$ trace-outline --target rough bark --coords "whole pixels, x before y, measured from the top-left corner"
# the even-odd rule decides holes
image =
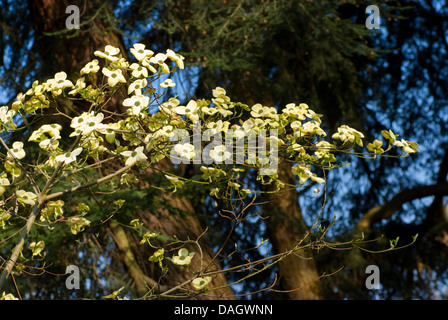
[[[266,212],[270,214],[266,222],[269,236],[272,243],[275,253],[282,253],[295,247],[306,235],[308,228],[303,218],[300,206],[298,200],[298,196],[296,190],[289,190],[278,193],[269,193],[267,196]],[[313,254],[310,250],[301,250],[295,255],[291,255],[287,257],[279,263],[279,271],[283,288],[286,292],[288,299],[295,300],[315,300],[322,299],[322,295],[319,282],[319,276]],[[294,178],[290,170],[290,166],[280,165],[278,171],[279,179],[290,184],[295,184]]]
[[[36,34],[35,51],[40,53],[44,61],[46,70],[49,74],[63,70],[69,75],[80,70],[86,63],[94,58],[94,50],[103,50],[105,45],[109,44],[119,48],[124,55],[126,52],[121,37],[110,29],[101,19],[94,19],[94,23],[86,30],[81,29],[79,34],[73,37],[67,37],[63,35],[47,36],[56,31],[65,30],[65,21],[68,15],[65,11],[68,5],[77,4],[76,1],[58,0],[34,0],[29,2],[30,9]],[[146,223],[151,230],[159,230],[166,235],[176,235],[181,239],[187,236],[194,240],[203,233],[200,223],[192,214],[195,210],[187,199],[164,194],[160,195],[173,207],[188,211],[191,215],[185,215],[181,217],[173,215],[167,208],[161,208],[156,212],[149,212],[143,208],[136,216]],[[116,225],[112,224],[111,228],[118,248],[121,252],[123,261],[139,292],[145,292],[144,282],[154,285],[154,280],[146,273],[150,268],[147,255],[143,260],[140,253],[141,248],[138,244],[139,239],[132,238]],[[98,1],[78,1],[81,14],[81,24],[84,17],[91,17]],[[183,282],[190,274],[178,271],[175,276],[171,276],[168,285],[176,285]],[[213,291],[214,298],[220,297],[230,299],[234,297],[231,288]],[[118,110],[123,107],[121,103],[123,96],[119,96],[109,102],[107,108]],[[207,247],[207,242],[203,240],[201,244],[205,253],[203,264],[206,265],[211,262],[211,250]],[[220,274],[213,279],[212,286],[219,287],[227,285],[227,281],[224,275]],[[199,259],[195,258],[192,265],[193,270],[199,270]],[[145,179],[151,179],[152,172],[148,171]],[[78,110],[83,107],[78,105],[74,107]],[[166,162],[161,165],[170,166]],[[217,263],[214,268],[220,268]]]

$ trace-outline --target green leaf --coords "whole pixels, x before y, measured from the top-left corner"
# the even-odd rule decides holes
[[[392,248],[396,247],[397,243],[398,243],[399,237],[398,237],[395,239],[390,240],[390,245]]]
[[[113,299],[117,298],[120,293],[124,288],[125,287],[121,287],[121,288],[115,291],[111,294],[104,296],[105,299]]]
[[[118,200],[115,200],[113,203],[116,208],[118,209],[122,208],[123,204],[124,206],[125,200],[121,199]]]
[[[155,262],[159,262],[164,259],[164,248],[157,250],[153,255],[148,258],[149,261]]]

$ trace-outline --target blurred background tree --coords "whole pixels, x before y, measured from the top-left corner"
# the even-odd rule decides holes
[[[351,159],[351,166],[328,172],[325,199],[322,191],[317,195],[311,190],[290,191],[265,198],[270,203],[252,208],[261,217],[250,220],[232,235],[233,242],[243,249],[260,245],[260,239],[269,239],[269,243],[247,253],[251,259],[284,251],[304,235],[313,224],[325,200],[325,207],[320,217],[323,227],[334,222],[326,234],[335,241],[346,240],[361,232],[369,239],[381,238],[370,249],[380,249],[398,236],[405,242],[418,232],[418,243],[405,249],[385,254],[373,254],[359,250],[336,251],[327,249],[305,252],[302,257],[290,257],[268,272],[264,272],[232,289],[237,296],[256,291],[271,284],[277,274],[281,281],[274,289],[249,296],[254,299],[281,298],[299,299],[446,298],[448,238],[446,206],[448,162],[448,101],[447,97],[448,7],[445,1],[391,1],[375,3],[381,8],[381,29],[369,30],[365,27],[367,1],[202,1],[77,1],[81,14],[81,30],[66,30],[65,25],[67,2],[46,0],[22,2],[2,1],[0,12],[0,74],[3,103],[10,103],[18,92],[24,92],[33,79],[46,79],[58,71],[74,72],[92,57],[92,52],[109,43],[124,49],[140,41],[154,50],[174,49],[185,56],[188,68],[179,74],[178,85],[171,93],[183,99],[208,97],[212,88],[222,86],[233,99],[251,105],[257,102],[282,109],[289,102],[306,103],[324,116],[325,126],[330,132],[343,122],[377,139],[382,129],[391,128],[394,132],[420,143],[420,154],[405,159],[381,158],[373,160]],[[135,215],[136,206],[152,208],[140,214],[142,220],[167,231],[177,230],[176,208],[187,208],[194,225],[192,235],[209,224],[208,239],[210,250],[216,249],[233,226],[219,215],[220,202],[216,208],[205,190],[185,190],[180,198],[165,198],[156,192],[143,189],[127,197],[126,213],[121,216],[124,221]],[[111,232],[100,236],[91,227],[71,250],[70,260],[84,266],[85,277],[90,283],[88,290],[74,294],[84,297],[96,297],[136,278],[131,275]],[[38,298],[67,297],[68,291],[54,289],[57,278],[48,274],[32,278],[33,283],[19,283],[20,288]],[[127,234],[141,274],[156,277],[145,252],[139,250],[137,237]],[[381,272],[381,289],[368,291],[365,286],[365,268],[371,264],[377,264]],[[171,169],[186,176],[193,176],[198,171],[193,165]],[[70,243],[61,235],[49,253]],[[55,254],[54,261],[65,267],[68,257]],[[246,184],[263,189],[249,174]],[[152,175],[147,178],[150,185],[157,184],[157,176]],[[286,171],[281,173],[288,180],[294,179]],[[323,275],[337,271],[341,271],[318,280]],[[237,280],[232,274],[227,281]],[[229,254],[235,247],[227,247]]]

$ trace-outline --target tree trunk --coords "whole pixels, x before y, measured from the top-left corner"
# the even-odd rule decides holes
[[[298,243],[306,235],[308,228],[303,218],[299,202],[299,198],[296,190],[288,190],[278,193],[267,193],[267,199],[268,203],[263,206],[263,212],[267,213],[269,219],[265,220],[268,232],[268,236],[273,246],[274,254],[282,253],[294,248]],[[297,252],[297,255],[291,255],[283,260],[279,264],[279,270],[282,288],[286,293],[288,299],[295,300],[301,299],[314,300],[323,298],[319,282],[319,277],[316,264],[313,256],[311,250],[306,250]],[[267,91],[264,96],[264,101],[255,101],[253,96],[251,96],[249,88],[245,88],[245,83],[240,83],[239,87],[241,91],[236,94],[245,99],[241,102],[253,105],[258,102],[268,106],[274,106],[275,104],[270,94]],[[280,180],[289,184],[295,185],[296,182],[290,166],[279,164],[278,175]]]
[[[288,190],[277,193],[267,193],[267,202],[265,211],[269,213],[269,217],[266,221],[269,238],[271,240],[275,253],[281,253],[293,249],[306,235],[308,231],[308,227],[303,219],[301,209],[298,200],[298,196],[296,190]],[[282,287],[286,292],[288,299],[295,300],[313,300],[322,299],[322,295],[319,282],[319,277],[312,250],[299,250],[296,255],[290,255],[278,263]],[[289,165],[285,166],[279,163],[278,173],[280,180],[290,184],[295,184],[295,180]]]
[[[80,33],[73,37],[67,37],[63,34],[59,35],[47,35],[59,31],[67,31],[65,22],[70,14],[65,12],[68,5],[75,5],[77,1],[57,0],[30,0],[29,6],[36,34],[35,37],[34,50],[40,53],[44,70],[49,76],[59,71],[64,71],[69,75],[79,71],[85,64],[93,59],[95,50],[102,51],[107,44],[118,47],[125,57],[127,51],[124,47],[121,37],[116,33],[99,18],[95,18],[90,25],[81,27]],[[178,198],[170,194],[159,195],[173,207],[191,213],[180,217],[175,215],[166,208],[161,208],[154,213],[144,209],[136,213],[136,218],[141,219],[150,230],[158,230],[167,235],[174,235],[183,240],[187,237],[194,240],[204,232],[197,218],[192,215],[194,209],[189,200],[185,198]],[[125,234],[116,224],[112,224],[111,231],[123,258],[124,263],[139,292],[143,292],[145,288],[142,282],[153,283],[148,273],[153,263],[148,261],[148,256],[142,257],[142,246],[137,245],[140,240]],[[78,1],[81,15],[80,19],[81,25],[86,18],[93,16],[101,5],[100,1]],[[179,268],[174,276],[170,274],[167,285],[176,285],[183,282],[192,275]],[[204,254],[202,263],[205,267],[211,262],[212,252],[203,236],[201,243]],[[229,287],[211,292],[210,297],[232,299],[234,295]],[[117,110],[123,108],[121,103],[124,96],[119,96],[108,103],[108,109]],[[213,278],[212,287],[219,287],[227,285],[227,280],[222,273]],[[194,257],[192,264],[192,270],[199,271],[200,263],[199,258]],[[151,179],[152,170],[148,170],[145,179]],[[166,168],[171,166],[167,161],[159,163]],[[214,268],[220,268],[218,264],[214,263]],[[109,8],[102,8],[102,10],[109,10]],[[82,111],[82,106],[77,106]]]

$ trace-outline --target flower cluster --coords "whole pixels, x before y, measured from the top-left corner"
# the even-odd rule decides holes
[[[41,120],[44,113],[55,113],[30,132],[27,141],[11,141],[6,154],[2,155],[3,166],[0,170],[0,199],[4,208],[0,209],[0,227],[5,228],[13,226],[11,209],[39,210],[40,222],[51,225],[64,220],[73,235],[79,234],[92,223],[88,218],[89,207],[79,204],[76,215],[63,208],[65,203],[57,197],[116,178],[111,187],[126,187],[138,182],[137,171],[170,156],[189,161],[196,161],[202,150],[197,150],[197,145],[208,142],[200,168],[203,183],[213,183],[210,194],[217,197],[232,192],[243,198],[255,191],[243,187],[239,180],[240,173],[248,169],[259,169],[257,179],[265,184],[264,175],[279,188],[285,185],[279,178],[276,169],[268,166],[270,162],[289,165],[299,185],[322,184],[326,181],[312,170],[316,167],[337,168],[337,152],[347,152],[364,146],[364,135],[359,131],[346,125],[340,126],[330,139],[322,127],[322,115],[315,113],[306,103],[291,103],[279,108],[258,103],[251,106],[231,100],[224,88],[218,87],[212,90],[210,99],[194,99],[182,102],[176,97],[161,99],[168,89],[177,86],[170,77],[171,72],[185,68],[183,56],[169,49],[164,52],[155,53],[139,42],[130,49],[134,61],[130,62],[121,53],[119,48],[108,45],[101,51],[95,51],[96,58],[81,67],[78,78],[72,79],[64,72],[59,72],[45,82],[35,81],[26,93],[20,93],[10,107],[0,106],[0,132],[17,130],[18,118],[32,115]],[[393,147],[401,148],[403,156],[418,151],[418,143],[398,139],[394,132],[383,130],[382,135],[389,143],[388,148],[380,138],[367,145],[367,156],[383,155]],[[95,175],[100,164],[121,159],[123,167],[99,180]],[[182,248],[168,260],[175,264],[188,267],[195,253]],[[189,179],[165,174],[167,189],[176,191],[184,187]],[[65,103],[70,107],[74,100],[86,102],[91,107],[73,115],[63,114]],[[108,105],[118,91],[128,95],[122,99],[120,110],[108,110]],[[33,256],[42,256],[46,244],[38,240],[29,244]],[[197,290],[205,289],[212,279],[205,276],[196,278],[191,282]],[[163,248],[159,248],[149,259],[162,265],[166,255]],[[146,232],[141,243],[149,243],[157,235]],[[31,177],[41,177],[46,183],[41,186]],[[252,144],[253,137],[262,137],[260,144]],[[142,227],[141,222],[133,220],[132,225],[136,228]],[[38,149],[39,157],[29,156]],[[194,143],[199,131],[201,137],[198,143]],[[62,127],[62,122],[67,123],[67,117],[71,125]],[[258,153],[251,153],[250,149],[258,149]],[[61,124],[56,120],[62,113]],[[56,193],[57,188],[67,188]],[[149,112],[156,107],[158,112]],[[159,80],[160,86],[153,86]]]
[[[89,62],[80,70],[81,77],[72,82],[65,72],[59,72],[44,83],[35,82],[25,94],[19,94],[11,109],[6,106],[0,107],[0,122],[2,130],[12,130],[16,128],[14,117],[18,113],[35,113],[44,108],[48,108],[53,98],[61,95],[69,99],[81,97],[91,102],[94,108],[72,118],[70,126],[73,130],[68,137],[78,137],[78,143],[66,151],[60,148],[62,126],[57,123],[43,125],[32,133],[28,141],[38,143],[40,148],[49,155],[43,166],[52,167],[59,163],[64,167],[83,166],[79,158],[97,157],[104,152],[121,156],[126,166],[157,162],[171,153],[182,159],[194,159],[199,152],[191,142],[173,143],[190,137],[195,123],[201,122],[200,131],[206,131],[205,140],[220,134],[230,134],[231,145],[246,138],[264,133],[268,130],[278,130],[278,135],[267,137],[266,142],[284,150],[283,160],[292,163],[292,172],[297,175],[299,184],[303,184],[310,180],[316,183],[324,183],[324,179],[317,177],[311,167],[322,165],[336,166],[335,152],[343,148],[349,150],[356,145],[363,147],[364,134],[346,125],[339,126],[331,141],[325,141],[326,133],[321,127],[321,115],[316,113],[306,104],[288,104],[280,110],[257,103],[252,106],[230,100],[225,89],[218,87],[212,90],[212,100],[191,100],[183,104],[176,98],[171,98],[159,105],[159,112],[151,115],[148,110],[156,93],[151,84],[163,74],[169,74],[177,68],[184,69],[184,57],[169,49],[164,53],[156,53],[146,48],[144,44],[136,43],[130,51],[137,61],[130,64],[120,53],[120,49],[108,44],[103,51],[94,51],[97,58]],[[110,93],[106,86],[112,89],[119,85],[126,85],[128,96],[122,102],[127,111],[127,117],[107,118],[100,105]],[[13,180],[22,174],[21,167],[16,163],[26,156],[23,142],[15,141],[9,151],[4,167]],[[207,155],[212,162],[219,164],[236,163],[233,149],[215,139]],[[383,131],[383,135],[393,146],[401,148],[406,153],[418,152],[416,143],[397,139],[392,131]],[[265,166],[270,152],[256,155],[242,154],[243,164],[251,166]],[[16,193],[19,202],[32,205],[37,197],[18,189]],[[383,149],[383,142],[377,139],[366,147],[373,154],[382,154],[388,151]],[[104,86],[98,89],[92,76],[100,72],[104,77]],[[3,174],[0,186],[0,193],[4,193],[10,182],[8,175]],[[169,77],[160,84],[163,89],[176,85]],[[271,178],[276,179],[275,171],[271,171]],[[239,118],[245,113],[251,115],[247,118]],[[169,64],[169,60],[175,64],[173,69]],[[105,140],[110,144],[105,147]],[[231,185],[238,185],[235,180]],[[336,140],[342,141],[338,146]]]

